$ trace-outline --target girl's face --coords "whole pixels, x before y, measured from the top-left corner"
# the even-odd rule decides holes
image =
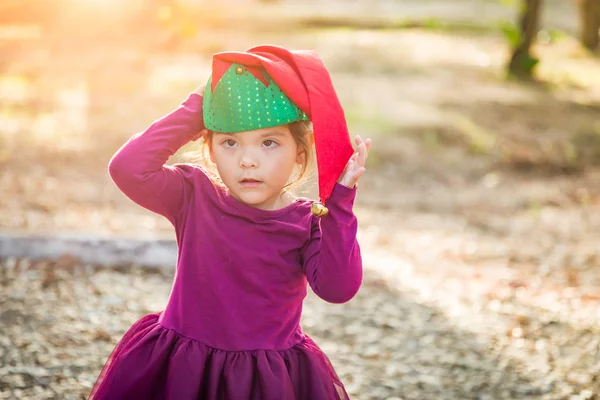
[[[304,162],[304,153],[300,151],[287,124],[274,127],[229,134],[215,132],[210,143],[210,158],[216,165],[219,175],[233,197],[247,204],[260,209],[270,210],[279,209],[286,205],[281,198],[281,194],[291,175],[295,165]]]

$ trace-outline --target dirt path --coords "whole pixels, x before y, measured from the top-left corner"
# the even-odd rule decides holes
[[[533,280],[516,281],[515,272],[507,268],[486,276],[477,266],[434,262],[423,268],[391,253],[372,248],[365,240],[365,283],[358,296],[346,305],[329,305],[311,294],[306,301],[303,327],[329,354],[353,399],[591,399],[600,388],[597,382],[599,334],[597,299],[594,295],[584,296],[575,288],[547,291]],[[2,398],[82,398],[89,390],[106,357],[127,328],[140,316],[163,309],[171,286],[172,272],[125,266],[118,270],[94,269],[64,259],[57,263],[31,263],[25,260],[5,260],[0,271],[0,320],[4,328],[0,337],[0,358],[2,362],[0,388]]]

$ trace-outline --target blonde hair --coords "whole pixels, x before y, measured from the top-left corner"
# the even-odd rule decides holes
[[[287,124],[299,150],[304,153],[304,162],[301,166],[299,171],[296,169],[292,175],[297,175],[293,180],[284,186],[284,192],[289,188],[298,187],[308,183],[313,175],[315,161],[313,148],[312,123],[309,121],[297,121]],[[215,165],[210,159],[210,148],[212,145],[212,139],[214,132],[209,130],[206,136],[206,139],[202,139],[200,151],[189,154],[187,158],[203,166],[211,180],[217,185],[223,187],[225,186],[219,176]]]

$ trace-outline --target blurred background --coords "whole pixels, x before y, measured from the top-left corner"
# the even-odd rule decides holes
[[[373,146],[355,208],[365,266],[365,284],[355,299],[345,305],[330,305],[308,295],[303,325],[330,357],[353,399],[600,399],[600,68],[598,48],[599,0],[329,0],[103,0],[0,0],[0,399],[85,399],[106,358],[126,329],[140,316],[164,308],[173,279],[173,232],[168,222],[133,204],[118,191],[107,176],[108,159],[131,136],[174,108],[209,75],[211,54],[266,43],[319,51],[329,68],[353,134],[373,138]],[[170,161],[183,161],[192,143]],[[152,262],[140,262],[142,251]]]

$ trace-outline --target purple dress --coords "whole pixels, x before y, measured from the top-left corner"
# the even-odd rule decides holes
[[[178,245],[178,261],[172,290],[165,311],[143,317],[128,330],[107,361],[90,395],[94,399],[241,399],[280,400],[284,399],[345,400],[349,398],[327,357],[300,327],[302,303],[307,293],[307,282],[319,297],[329,302],[342,303],[351,299],[359,289],[362,279],[362,264],[359,246],[356,240],[357,221],[352,211],[356,190],[337,185],[327,203],[330,213],[320,219],[310,213],[311,200],[299,199],[280,210],[261,210],[238,201],[211,181],[201,167],[184,164],[166,166],[167,159],[187,142],[197,137],[202,127],[202,97],[192,93],[178,109],[153,123],[145,132],[133,136],[115,155],[109,165],[110,175],[118,187],[136,203],[169,219],[174,226]]]

